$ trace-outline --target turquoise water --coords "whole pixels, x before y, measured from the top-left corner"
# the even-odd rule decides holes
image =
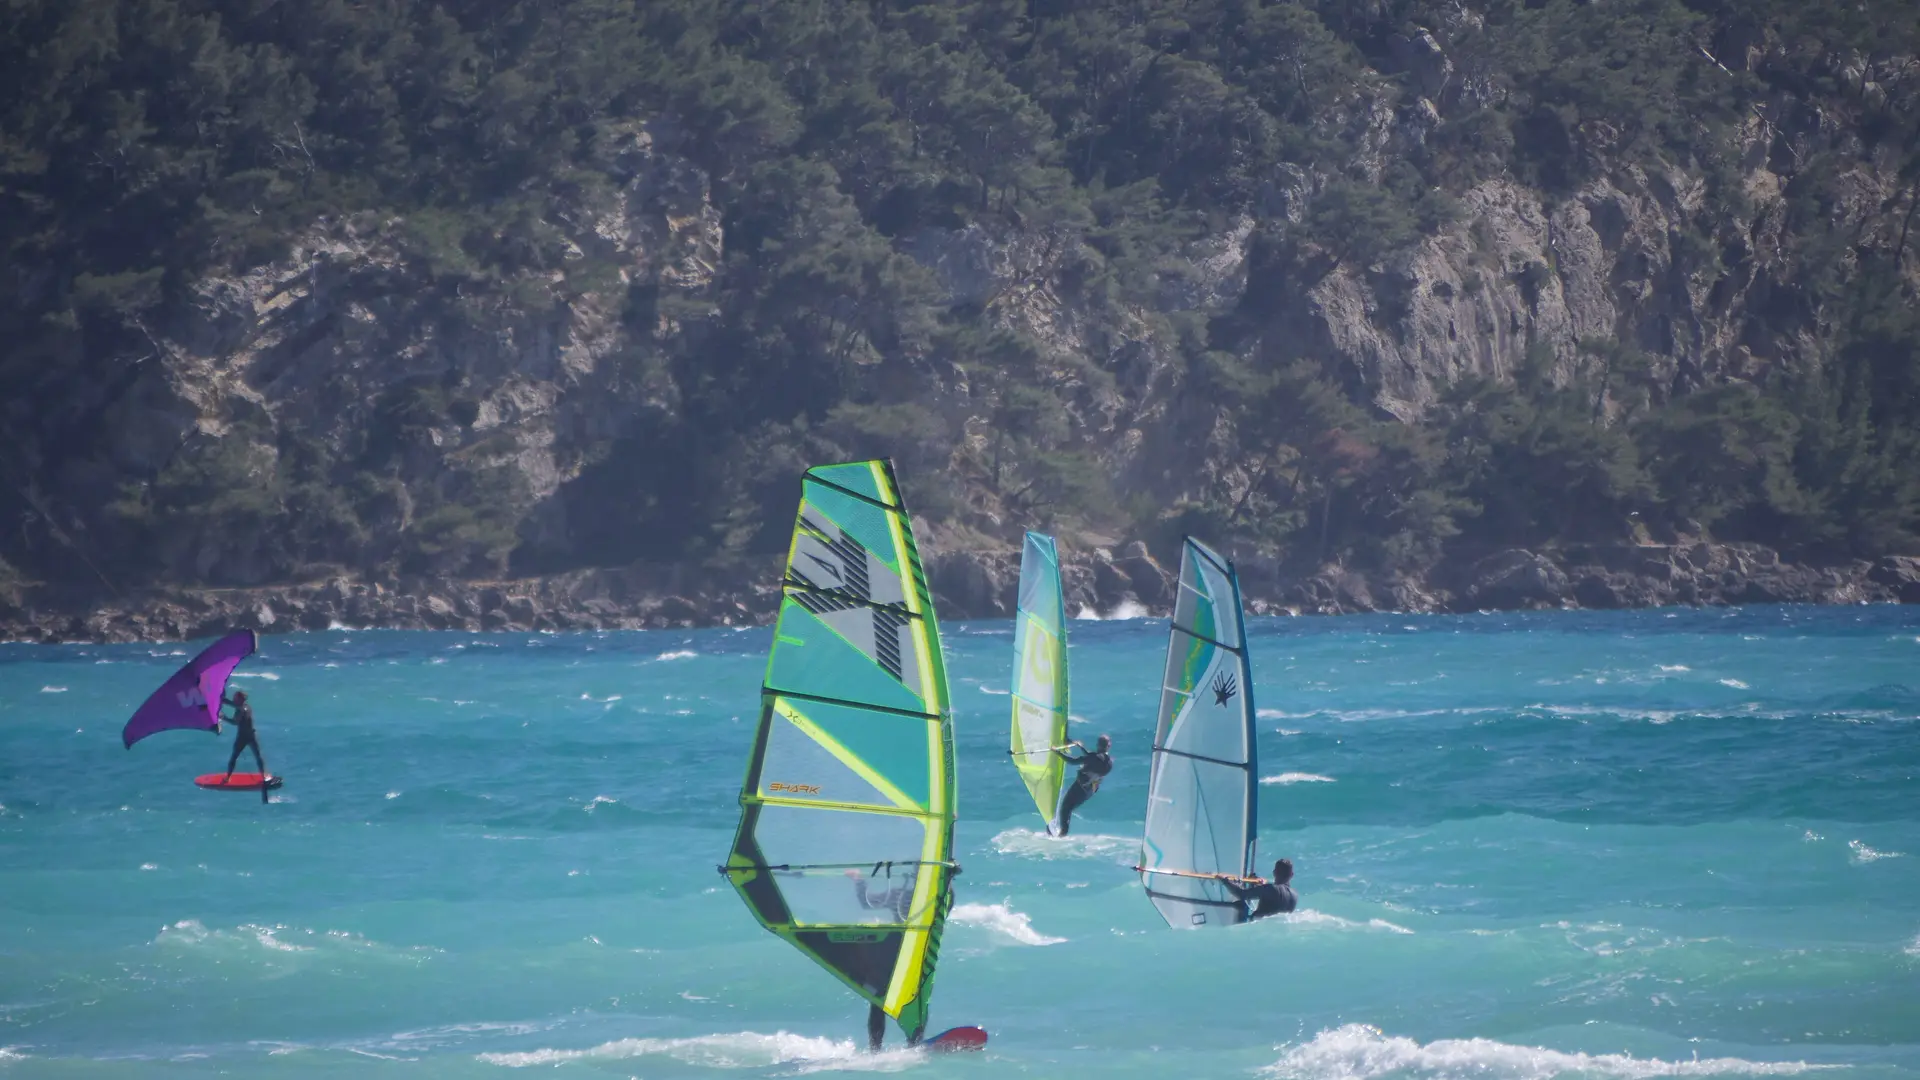
[[[934,1028],[977,1022],[994,1034],[986,1055],[856,1054],[865,1006],[757,924],[713,869],[728,845],[769,631],[514,635],[336,632],[270,638],[243,669],[271,766],[288,780],[273,801],[194,789],[189,778],[224,765],[228,739],[170,731],[123,751],[118,730],[137,703],[187,655],[185,646],[0,647],[0,1077],[516,1077],[729,1077],[872,1069],[945,1076],[1254,1077],[1324,1080],[1752,1075],[1831,1070],[1836,1077],[1920,1078],[1920,611],[1880,608],[1252,620],[1262,775],[1260,853],[1295,859],[1303,910],[1290,918],[1221,930],[1168,930],[1125,868],[1136,855],[1164,621],[1074,623],[1075,733],[1112,732],[1119,767],[1064,841],[1048,841],[1005,754],[1010,623],[949,624],[961,792],[960,886],[934,998]]]

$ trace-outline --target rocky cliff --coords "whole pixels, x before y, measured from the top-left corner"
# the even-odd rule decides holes
[[[1795,38],[1783,15],[1648,2],[1612,13],[1556,4],[1292,6],[1234,30],[1226,13],[1167,36],[1148,19],[1113,24],[1111,69],[1074,68],[1094,111],[1081,118],[1032,55],[1095,56],[1093,15],[1028,16],[1026,46],[834,4],[845,56],[809,38],[823,65],[914,55],[878,75],[868,142],[779,50],[797,27],[723,28],[715,40],[771,110],[726,112],[664,83],[608,92],[580,116],[570,149],[484,200],[486,216],[427,198],[307,214],[272,243],[168,273],[166,290],[62,309],[75,326],[24,350],[79,374],[8,374],[13,419],[0,570],[19,634],[184,636],[232,619],[268,630],[348,625],[572,627],[764,619],[770,592],[715,583],[775,550],[797,468],[831,454],[892,454],[930,521],[935,584],[954,615],[1004,614],[1015,574],[1007,552],[1025,526],[1052,528],[1085,554],[1068,565],[1073,606],[1164,608],[1166,577],[1146,551],[1191,528],[1237,554],[1257,608],[1326,611],[1908,598],[1907,517],[1861,541],[1807,528],[1787,564],[1766,543],[1654,542],[1623,511],[1641,505],[1669,541],[1682,532],[1669,479],[1617,484],[1591,521],[1570,511],[1550,535],[1474,530],[1487,499],[1441,473],[1481,452],[1445,431],[1410,449],[1365,423],[1432,433],[1460,385],[1528,376],[1577,398],[1598,439],[1669,403],[1728,384],[1766,388],[1840,367],[1862,320],[1833,284],[1890,265],[1889,296],[1914,295],[1912,124],[1920,70],[1907,44]],[[1778,521],[1845,501],[1817,492],[1727,514],[1725,535],[1771,540]],[[1796,449],[1747,453],[1755,490],[1784,491],[1771,468],[1821,469],[1805,441]],[[52,284],[13,292],[8,326],[47,324]],[[1272,383],[1304,363],[1351,414]],[[918,49],[942,32],[980,53],[970,75]],[[324,170],[302,136],[274,156],[303,179]],[[1655,120],[1659,94],[1721,112]],[[955,132],[1022,132],[994,151]],[[1234,60],[1236,35],[1269,51]]]

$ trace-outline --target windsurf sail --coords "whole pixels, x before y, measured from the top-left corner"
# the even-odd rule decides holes
[[[180,668],[143,703],[123,729],[123,744],[130,748],[135,742],[159,731],[184,728],[214,731],[218,726],[217,716],[229,677],[237,665],[256,651],[257,639],[253,630],[240,630],[229,634],[210,645]]]
[[[935,614],[905,507],[889,462],[871,461],[809,468],[782,583],[783,596],[762,691],[760,715],[741,796],[742,814],[728,862],[721,868],[759,921],[896,1020],[911,1041],[923,1034],[939,942],[950,905],[955,792],[949,693]]]
[[[1231,563],[1189,536],[1184,543],[1154,745],[1141,868],[1146,893],[1169,924],[1175,927],[1239,923],[1246,918],[1245,908],[1213,874],[1249,877],[1254,860],[1256,807],[1254,705],[1238,583]]]
[[[1010,754],[1044,821],[1052,827],[1067,763],[1051,750],[1067,742],[1069,693],[1064,602],[1056,550],[1052,537],[1027,531],[1023,549],[1015,631]]]

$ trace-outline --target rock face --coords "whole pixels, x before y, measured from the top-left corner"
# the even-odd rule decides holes
[[[772,559],[723,574],[671,566],[582,571],[495,583],[419,578],[367,583],[342,579],[293,586],[216,590],[163,590],[102,604],[59,590],[0,593],[0,639],[19,641],[159,641],[209,637],[239,626],[267,633],[373,628],[521,632],[765,625],[778,613],[779,562]],[[1773,550],[1757,545],[1697,543],[1667,546],[1600,546],[1550,553],[1511,549],[1458,565],[1442,564],[1430,578],[1381,580],[1331,566],[1299,578],[1252,560],[1237,568],[1251,615],[1469,612],[1488,609],[1618,608],[1675,605],[1920,603],[1920,558],[1900,557],[1823,568],[1783,563]],[[1173,575],[1137,543],[1115,556],[1102,549],[1062,555],[1063,588],[1069,617],[1166,617],[1173,595]],[[924,557],[938,613],[946,620],[1010,617],[1017,601],[1018,551],[932,551]]]

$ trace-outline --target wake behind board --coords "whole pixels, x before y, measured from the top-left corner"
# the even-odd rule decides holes
[[[988,1043],[988,1032],[978,1026],[963,1026],[950,1029],[922,1042],[919,1046],[931,1053],[942,1053],[983,1050]]]
[[[276,789],[282,786],[283,781],[281,777],[255,773],[245,773],[237,772],[230,775],[219,773],[204,774],[195,778],[195,784],[202,788],[214,790],[241,791],[258,791]]]

